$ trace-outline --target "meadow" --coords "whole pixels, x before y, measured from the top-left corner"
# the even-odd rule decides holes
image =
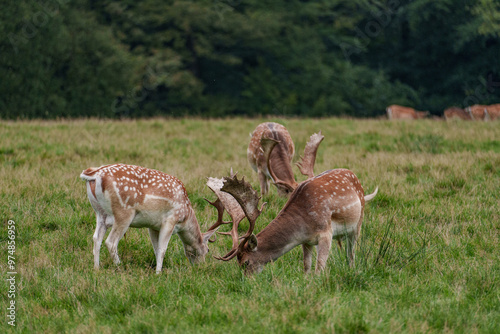
[[[128,121],[93,120],[0,122],[0,227],[2,275],[7,276],[8,220],[14,221],[16,228],[16,328],[8,325],[6,316],[2,317],[1,331],[28,333],[308,333],[500,333],[500,123],[461,122],[451,123],[431,121],[399,122],[329,118],[325,119],[254,119],[237,118],[214,120],[192,119],[159,119]],[[224,255],[231,247],[230,237],[218,236],[203,264],[190,265],[184,254],[181,240],[176,236],[171,239],[161,275],[154,274],[155,258],[146,229],[130,229],[119,245],[120,266],[114,265],[105,246],[101,247],[101,269],[93,270],[92,239],[95,226],[95,216],[86,196],[85,184],[78,176],[87,167],[120,162],[153,168],[178,177],[185,185],[203,232],[216,221],[215,211],[203,198],[214,200],[215,196],[206,185],[206,178],[227,176],[231,167],[258,189],[257,176],[246,162],[246,150],[252,130],[262,121],[278,121],[287,127],[295,143],[297,162],[310,135],[321,129],[325,137],[318,151],[315,172],[341,167],[353,170],[369,194],[379,185],[379,193],[367,206],[354,267],[348,267],[344,252],[333,246],[326,271],[318,275],[304,275],[302,265],[302,249],[297,247],[253,277],[244,277],[235,260],[221,263],[211,255]],[[287,201],[272,188],[264,200],[269,204],[257,221],[256,232],[261,231]],[[4,278],[0,281],[2,309],[6,315],[8,282]],[[305,179],[294,166],[297,180]]]

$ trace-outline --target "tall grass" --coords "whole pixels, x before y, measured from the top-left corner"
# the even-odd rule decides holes
[[[92,242],[95,220],[83,183],[78,176],[87,167],[119,162],[154,168],[176,176],[184,182],[203,232],[215,221],[215,210],[203,200],[215,197],[205,185],[207,176],[221,177],[227,175],[231,167],[258,188],[257,178],[245,160],[249,134],[263,119],[202,120],[198,119],[155,119],[135,121],[106,121],[0,122],[0,209],[2,220],[0,231],[3,256],[2,270],[6,274],[7,222],[10,218],[17,223],[17,331],[44,333],[67,332],[85,333],[234,332],[327,333],[336,332],[420,332],[500,333],[499,195],[500,185],[500,127],[498,123],[391,122],[374,120],[322,119],[275,119],[286,126],[295,142],[297,152],[301,153],[310,134],[321,129],[325,136],[318,152],[315,172],[346,166],[358,176],[368,194],[378,185],[380,193],[367,205],[354,267],[348,265],[344,251],[333,245],[325,272],[319,275],[303,275],[302,250],[297,247],[273,263],[267,265],[262,273],[250,278],[244,277],[235,262],[224,263],[208,256],[204,264],[189,266],[178,237],[173,237],[169,245],[162,274],[154,275],[155,256],[146,230],[131,229],[118,246],[122,265],[114,266],[105,246],[101,250],[101,270],[93,270]],[[256,232],[265,227],[286,202],[271,188],[266,209],[257,221]],[[222,255],[231,247],[229,238],[221,236],[210,247],[210,255]],[[1,280],[0,287],[7,292],[7,281]],[[8,300],[5,292],[1,294],[4,306]],[[1,326],[12,332],[5,319]],[[295,168],[297,179],[304,179]]]

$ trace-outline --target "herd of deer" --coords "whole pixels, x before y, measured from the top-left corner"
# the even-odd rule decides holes
[[[443,115],[445,120],[466,120],[475,121],[473,120],[482,121],[491,121],[500,119],[500,104],[495,104],[491,105],[476,105],[470,106],[464,109],[456,107],[451,107],[445,110]],[[395,105],[390,105],[386,110],[388,119],[421,119],[429,117],[430,113],[427,111],[418,111],[412,108]],[[441,119],[437,115],[432,117],[434,118]]]
[[[332,169],[315,176],[313,170],[318,147],[324,138],[320,132],[311,136],[298,165],[300,172],[308,178],[300,183],[295,180],[291,164],[295,149],[292,139],[284,126],[276,123],[262,123],[253,131],[247,154],[249,164],[258,173],[261,197],[249,184],[232,173],[228,178],[208,178],[207,185],[218,198],[213,202],[206,200],[217,209],[217,221],[205,233],[201,233],[199,225],[185,188],[180,180],[159,171],[133,165],[115,164],[86,169],[79,176],[86,181],[88,198],[96,214],[96,228],[93,238],[94,268],[99,269],[99,253],[106,230],[112,228],[105,243],[114,262],[120,264],[117,248],[119,242],[129,227],[148,228],[156,259],[156,273],[160,273],[170,238],[174,234],[178,234],[184,246],[185,254],[191,263],[203,261],[208,251],[208,241],[222,224],[232,224],[231,232],[222,233],[232,236],[232,248],[226,255],[215,258],[226,262],[237,256],[238,265],[248,274],[259,273],[265,264],[275,260],[298,245],[302,245],[305,272],[311,272],[313,249],[317,246],[316,272],[322,271],[325,267],[333,239],[342,247],[341,240],[346,237],[345,249],[350,265],[354,264],[356,242],[359,236],[363,219],[365,203],[374,198],[379,188],[369,195],[365,195],[363,188],[354,173],[346,169]],[[260,199],[268,193],[271,181],[280,195],[288,197],[288,201],[275,218],[258,235],[253,233],[256,221],[266,203],[259,204]],[[242,236],[238,236],[238,225],[246,217],[249,222],[249,230]],[[224,211],[228,211],[231,221],[223,221]]]

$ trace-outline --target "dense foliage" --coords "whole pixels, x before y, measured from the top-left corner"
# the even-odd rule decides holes
[[[497,103],[500,99],[500,5],[499,0],[384,0],[380,1],[350,0],[289,1],[279,0],[270,2],[234,0],[168,1],[163,0],[125,1],[107,0],[44,0],[5,2],[0,16],[0,118],[45,118],[90,116],[117,117],[202,115],[207,116],[242,115],[287,115],[318,116],[335,115],[374,116],[383,114],[386,106],[393,103],[408,105],[438,114],[447,106]]]

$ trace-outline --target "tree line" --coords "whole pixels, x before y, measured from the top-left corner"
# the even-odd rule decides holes
[[[0,16],[0,117],[4,119],[79,117],[101,117],[110,118],[194,115],[208,117],[235,115],[321,116],[339,116],[372,117],[382,115],[389,104],[400,104],[439,114],[449,106],[465,107],[475,104],[500,103],[500,2],[496,0],[330,0],[306,1],[208,0],[190,1],[146,0],[142,1],[82,0],[31,0],[4,3]]]

